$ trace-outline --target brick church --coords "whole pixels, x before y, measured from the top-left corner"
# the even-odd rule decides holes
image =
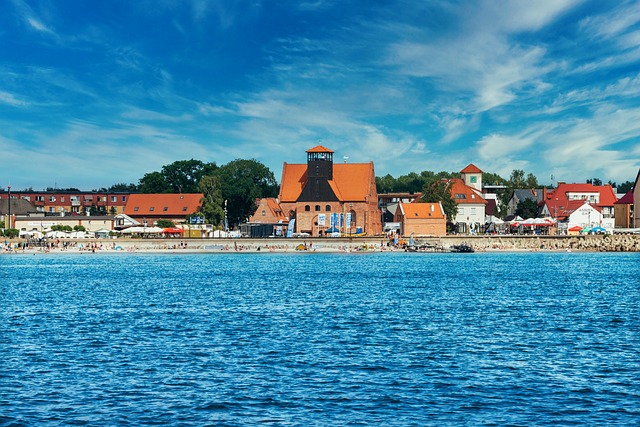
[[[277,203],[282,213],[288,218],[290,227],[293,233],[307,233],[314,237],[325,236],[333,233],[378,235],[382,233],[381,213],[378,207],[378,200],[373,162],[367,163],[333,163],[333,150],[319,145],[307,151],[307,164],[292,164],[284,163],[278,199]],[[257,211],[255,217],[259,216]]]

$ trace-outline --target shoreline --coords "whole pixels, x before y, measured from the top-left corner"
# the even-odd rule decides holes
[[[26,240],[22,239],[5,240],[13,250],[8,250],[3,241],[0,254],[100,253],[251,253],[343,253],[406,252],[405,248],[389,246],[386,237],[364,237],[360,238],[280,238],[200,239],[132,239],[128,238],[108,239],[60,239],[48,242],[47,249],[36,246],[25,246]],[[469,245],[479,252],[640,252],[640,235],[535,236],[503,235],[466,235],[454,236],[415,238],[416,244],[428,244],[439,249],[435,250],[418,251],[421,253],[448,252],[452,246],[462,244]]]

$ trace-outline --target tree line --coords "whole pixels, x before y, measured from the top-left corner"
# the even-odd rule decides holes
[[[237,159],[221,166],[213,162],[206,163],[199,160],[192,159],[176,161],[162,167],[160,171],[149,172],[139,179],[138,184],[131,184],[121,183],[102,190],[106,192],[151,193],[203,193],[202,208],[197,214],[205,216],[206,222],[217,226],[222,225],[227,209],[226,216],[230,226],[238,225],[243,222],[254,213],[256,199],[267,197],[276,197],[278,192],[278,185],[272,171],[262,163],[254,159]]]

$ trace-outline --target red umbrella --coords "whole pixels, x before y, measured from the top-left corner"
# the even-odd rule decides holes
[[[164,233],[172,234],[179,233],[184,233],[184,230],[180,228],[174,227],[172,228],[164,228]]]

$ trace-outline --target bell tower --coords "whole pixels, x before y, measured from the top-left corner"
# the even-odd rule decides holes
[[[338,199],[328,182],[333,180],[333,151],[325,147],[319,145],[306,151],[307,155],[307,180],[297,201],[337,201]]]

